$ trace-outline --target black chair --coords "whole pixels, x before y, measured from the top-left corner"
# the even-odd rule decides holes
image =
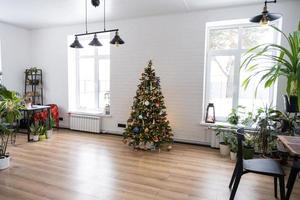
[[[294,184],[298,174],[300,171],[300,161],[295,160],[292,167],[289,177],[287,185],[287,187],[286,200],[289,200]]]
[[[276,199],[277,197],[277,180],[279,179],[280,190],[280,194],[281,200],[285,199],[284,173],[279,163],[274,160],[270,159],[258,159],[244,160],[243,157],[243,147],[244,133],[244,129],[238,129],[237,132],[238,147],[237,156],[237,160],[235,168],[228,188],[232,189],[230,197],[230,200],[233,200],[235,196],[240,180],[242,176],[243,175],[247,173],[253,173],[270,176],[274,177],[274,189]],[[233,189],[232,187],[233,184]]]

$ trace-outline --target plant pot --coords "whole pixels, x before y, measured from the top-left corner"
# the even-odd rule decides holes
[[[225,145],[224,143],[220,143],[220,154],[223,156],[228,156],[230,152],[229,145]]]
[[[2,158],[0,158],[0,170],[2,170],[7,169],[10,165],[10,156],[5,156]]]
[[[39,135],[39,140],[42,141],[47,139],[46,136],[46,134],[42,135]]]
[[[230,152],[230,159],[234,161],[236,160],[237,155],[238,154],[234,152]]]
[[[40,141],[39,140],[39,135],[33,135],[32,138],[34,142]]]
[[[51,130],[47,130],[46,135],[47,140],[48,139],[52,137],[53,131],[53,129],[49,129]]]
[[[252,159],[254,155],[255,151],[254,148],[250,148],[244,147],[243,150],[244,159]]]

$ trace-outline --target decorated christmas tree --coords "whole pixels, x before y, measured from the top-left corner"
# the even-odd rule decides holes
[[[145,69],[140,80],[141,81],[136,92],[136,96],[134,98],[131,114],[127,122],[127,126],[123,134],[124,138],[124,143],[127,143],[135,148],[146,149],[160,149],[162,145],[166,145],[168,149],[171,149],[173,141],[172,137],[171,128],[167,119],[166,108],[164,102],[164,98],[162,94],[160,85],[160,81],[159,77],[156,77],[155,72],[152,66],[152,61],[149,61],[148,65]]]

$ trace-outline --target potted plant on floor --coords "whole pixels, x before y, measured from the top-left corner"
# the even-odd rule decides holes
[[[7,90],[5,87],[0,87],[0,169],[5,169],[9,167],[10,163],[10,157],[8,153],[7,152],[7,147],[9,139],[14,130],[14,126],[13,125],[15,121],[21,117],[21,113],[20,111],[23,107],[21,104],[22,100],[18,97],[16,92]]]
[[[254,146],[254,136],[250,134],[244,134],[245,138],[243,146],[243,151],[244,159],[252,159],[254,155],[255,151]]]
[[[300,23],[299,21],[298,29],[295,31],[287,35],[277,28],[273,26],[271,26],[283,35],[287,42],[288,46],[284,47],[283,45],[273,44],[265,44],[259,45],[251,49],[247,52],[246,57],[241,66],[241,68],[252,74],[244,80],[243,83],[244,88],[247,88],[251,80],[256,78],[257,76],[261,78],[257,87],[262,83],[263,83],[265,87],[271,87],[277,81],[279,77],[285,77],[287,80],[287,84],[286,91],[289,96],[289,100],[290,108],[295,108],[300,106],[300,69],[299,65],[300,61]]]
[[[46,131],[46,135],[47,139],[51,138],[53,133],[53,129],[55,122],[52,116],[50,116],[50,125],[49,130]]]
[[[38,131],[39,133],[39,140],[42,141],[47,139],[46,135],[47,129],[44,125],[39,125]]]
[[[232,160],[236,160],[237,152],[238,148],[238,144],[236,135],[232,134],[230,138],[229,139],[230,155],[230,159]]]
[[[219,144],[220,150],[220,154],[223,156],[228,156],[230,153],[229,142],[229,138],[228,134],[232,134],[224,130],[226,128],[222,126],[217,126],[216,130],[215,128],[216,135],[222,137],[220,138],[221,140]]]
[[[39,141],[39,137],[40,133],[39,129],[39,125],[32,123],[34,124],[31,124],[30,128],[30,132],[33,136],[32,135],[32,140],[35,142]]]

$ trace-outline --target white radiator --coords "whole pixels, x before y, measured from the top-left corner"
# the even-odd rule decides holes
[[[75,130],[88,132],[99,133],[101,132],[101,117],[99,116],[91,116],[76,114],[70,114],[70,129]]]

